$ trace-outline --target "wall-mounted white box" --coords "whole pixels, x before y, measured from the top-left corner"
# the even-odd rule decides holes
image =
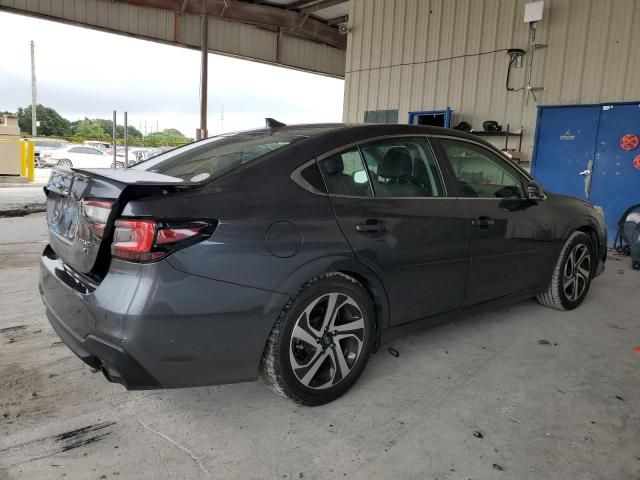
[[[525,4],[525,8],[524,19],[525,23],[537,22],[543,19],[544,0],[541,0]]]

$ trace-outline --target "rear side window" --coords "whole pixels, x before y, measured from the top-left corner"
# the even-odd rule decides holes
[[[377,141],[361,146],[362,152],[373,183],[373,187],[376,197],[439,197],[445,194],[436,161],[432,152],[424,138],[407,138],[406,137]]]
[[[371,189],[366,171],[358,149],[352,148],[319,161],[329,194],[366,197],[372,196]]]
[[[305,168],[299,173],[302,179],[317,191],[323,193],[328,193],[323,179],[319,168],[315,160],[312,164]]]

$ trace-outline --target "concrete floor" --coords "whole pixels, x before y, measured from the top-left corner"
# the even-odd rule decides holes
[[[43,187],[46,183],[50,175],[51,168],[35,169],[34,183],[17,184],[7,183],[0,183],[0,217],[13,210],[21,210],[27,208],[34,208],[43,206],[46,200],[43,190]]]
[[[0,219],[0,479],[64,478],[69,479],[180,479],[184,478],[277,479],[377,478],[384,479],[599,479],[623,480],[640,478],[640,355],[633,352],[640,343],[640,272],[631,271],[628,258],[610,257],[605,274],[596,280],[585,303],[574,312],[557,312],[528,301],[510,307],[474,315],[393,343],[400,358],[389,355],[386,348],[374,355],[359,382],[345,397],[330,405],[314,408],[299,407],[275,395],[260,383],[167,391],[129,392],[95,374],[60,343],[46,321],[37,291],[37,262],[46,238],[42,213],[27,217]]]

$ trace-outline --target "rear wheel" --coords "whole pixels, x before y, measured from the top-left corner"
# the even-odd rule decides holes
[[[592,278],[593,253],[593,244],[591,238],[585,232],[575,231],[569,238],[565,244],[559,256],[549,285],[545,293],[538,295],[537,299],[542,305],[560,310],[570,310],[579,306],[587,295]]]
[[[116,162],[116,168],[124,168],[124,163],[120,162]]]
[[[306,284],[287,305],[276,322],[267,343],[261,364],[261,375],[267,385],[274,391],[298,403],[311,406],[325,404],[341,396],[355,383],[364,369],[373,345],[374,331],[374,314],[371,299],[360,283],[348,276],[338,273],[320,276]]]
[[[71,168],[73,166],[71,161],[67,159],[63,159],[59,161],[57,165]]]

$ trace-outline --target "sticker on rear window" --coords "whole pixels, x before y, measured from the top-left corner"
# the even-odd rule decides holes
[[[209,178],[210,177],[210,173],[205,173],[207,172],[203,173],[197,174],[195,176],[191,177],[190,181],[193,182],[201,182]]]

